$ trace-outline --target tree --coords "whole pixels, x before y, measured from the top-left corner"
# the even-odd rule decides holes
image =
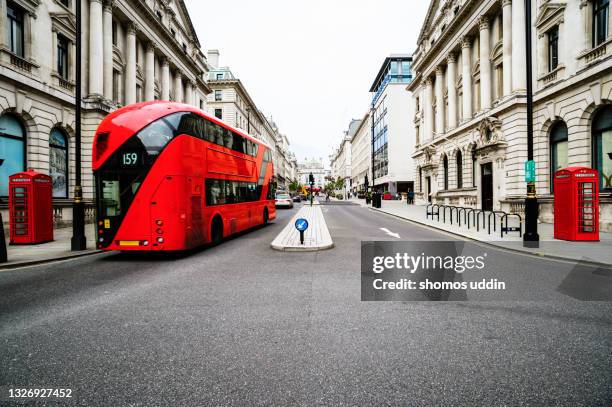
[[[344,186],[344,180],[340,177],[338,177],[334,184],[334,189],[342,189]]]
[[[292,192],[300,191],[302,188],[302,186],[296,179],[289,184],[289,190]]]

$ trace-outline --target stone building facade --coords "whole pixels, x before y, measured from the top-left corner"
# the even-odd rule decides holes
[[[370,186],[372,177],[371,168],[372,156],[370,111],[364,114],[351,138],[351,183],[353,192],[365,192],[365,180],[367,176]]]
[[[213,91],[208,95],[207,106],[209,113],[231,125],[246,132],[269,145],[274,150],[273,159],[278,189],[287,189],[289,184],[292,180],[291,175],[291,162],[292,154],[289,149],[289,139],[281,133],[271,117],[267,118],[254,102],[241,80],[234,75],[229,67],[220,66],[219,61],[220,54],[218,50],[208,50],[208,61],[210,69],[208,75],[208,83]]]
[[[322,158],[318,158],[312,157],[311,159],[307,158],[303,161],[298,163],[298,179],[299,183],[305,186],[309,185],[309,174],[312,173],[314,177],[315,183],[315,188],[324,188],[326,182],[325,178],[331,176],[330,170],[325,170]]]
[[[407,87],[413,92],[417,109],[413,119],[418,132],[414,155],[417,174],[416,199],[421,202],[429,201],[522,213],[526,190],[524,164],[527,158],[525,16],[524,2],[519,0],[432,0],[412,59],[415,80]],[[609,27],[611,17],[608,2],[599,0],[577,0],[557,1],[539,0],[532,2],[532,52],[534,96],[534,153],[536,164],[536,185],[540,203],[540,220],[547,222],[553,221],[553,199],[552,176],[557,169],[569,166],[597,167],[601,174],[601,230],[612,230],[612,157],[612,51]]]
[[[358,119],[352,119],[347,129],[344,133],[339,146],[330,157],[331,175],[334,180],[342,179],[343,183],[343,188],[339,191],[345,198],[347,194],[352,188],[352,146],[351,142],[362,121]]]
[[[54,215],[57,222],[71,220],[70,204],[73,195],[75,154],[74,137],[75,46],[76,34],[75,0],[0,0],[0,158],[0,196],[7,197],[7,175],[29,168],[52,175],[54,184]],[[102,119],[110,112],[120,106],[141,101],[158,99],[179,101],[205,108],[206,94],[211,91],[206,83],[208,67],[185,5],[182,0],[125,0],[119,1],[81,0],[82,10],[82,182],[88,217],[93,217],[94,182],[91,167],[91,146],[95,130]],[[6,198],[1,206],[6,212]]]

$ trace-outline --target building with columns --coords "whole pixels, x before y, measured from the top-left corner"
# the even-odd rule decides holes
[[[420,34],[417,51],[413,56],[414,81],[408,86],[416,101],[415,124],[419,130],[414,156],[417,170],[417,200],[523,213],[526,190],[524,164],[527,158],[525,16],[524,2],[517,0],[432,0]],[[571,0],[555,2],[540,0],[532,2],[532,52],[534,96],[534,153],[536,164],[536,185],[540,203],[540,220],[546,222],[553,221],[553,174],[557,169],[569,166],[593,167],[600,171],[600,225],[602,230],[612,230],[612,85],[612,51],[609,27],[611,16],[607,0]]]
[[[305,186],[309,186],[309,174],[312,173],[314,177],[315,181],[315,188],[323,188],[326,182],[325,177],[331,175],[330,171],[325,169],[323,163],[322,158],[317,159],[313,157],[309,159],[307,158],[303,161],[298,163],[298,179],[299,183]]]
[[[29,168],[51,175],[53,180],[54,214],[56,222],[71,220],[71,199],[73,195],[75,154],[74,137],[75,45],[76,35],[75,0],[0,0],[0,66],[0,169],[0,196],[7,197],[7,175]],[[124,0],[120,1],[80,0],[82,5],[82,173],[82,183],[88,218],[93,218],[94,183],[91,167],[91,146],[95,130],[102,119],[111,111],[126,104],[157,99],[180,101],[205,108],[206,95],[211,91],[206,83],[208,68],[198,39],[183,0]],[[1,207],[6,211],[6,198]]]

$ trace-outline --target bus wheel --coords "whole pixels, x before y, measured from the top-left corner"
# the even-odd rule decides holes
[[[269,220],[268,208],[264,208],[263,215],[263,225],[267,225]]]
[[[212,245],[216,245],[220,243],[223,237],[223,224],[221,218],[217,215],[213,220],[211,228],[211,241]]]

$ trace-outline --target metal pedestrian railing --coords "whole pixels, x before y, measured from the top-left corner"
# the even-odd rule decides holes
[[[500,235],[502,238],[510,232],[518,232],[520,237],[522,237],[522,232],[523,218],[518,214],[510,213],[500,210],[488,210],[469,207],[464,207],[452,205],[436,204],[430,204],[426,205],[426,218],[439,221],[446,223],[447,219],[452,226],[454,219],[458,226],[462,227],[462,215],[463,217],[463,223],[468,229],[475,226],[477,233],[482,228],[487,231],[487,234],[491,235],[491,225],[493,225],[493,232],[497,232],[497,226],[499,223]],[[518,226],[509,226],[508,219],[512,217],[518,218]],[[442,214],[442,219],[439,218]]]

